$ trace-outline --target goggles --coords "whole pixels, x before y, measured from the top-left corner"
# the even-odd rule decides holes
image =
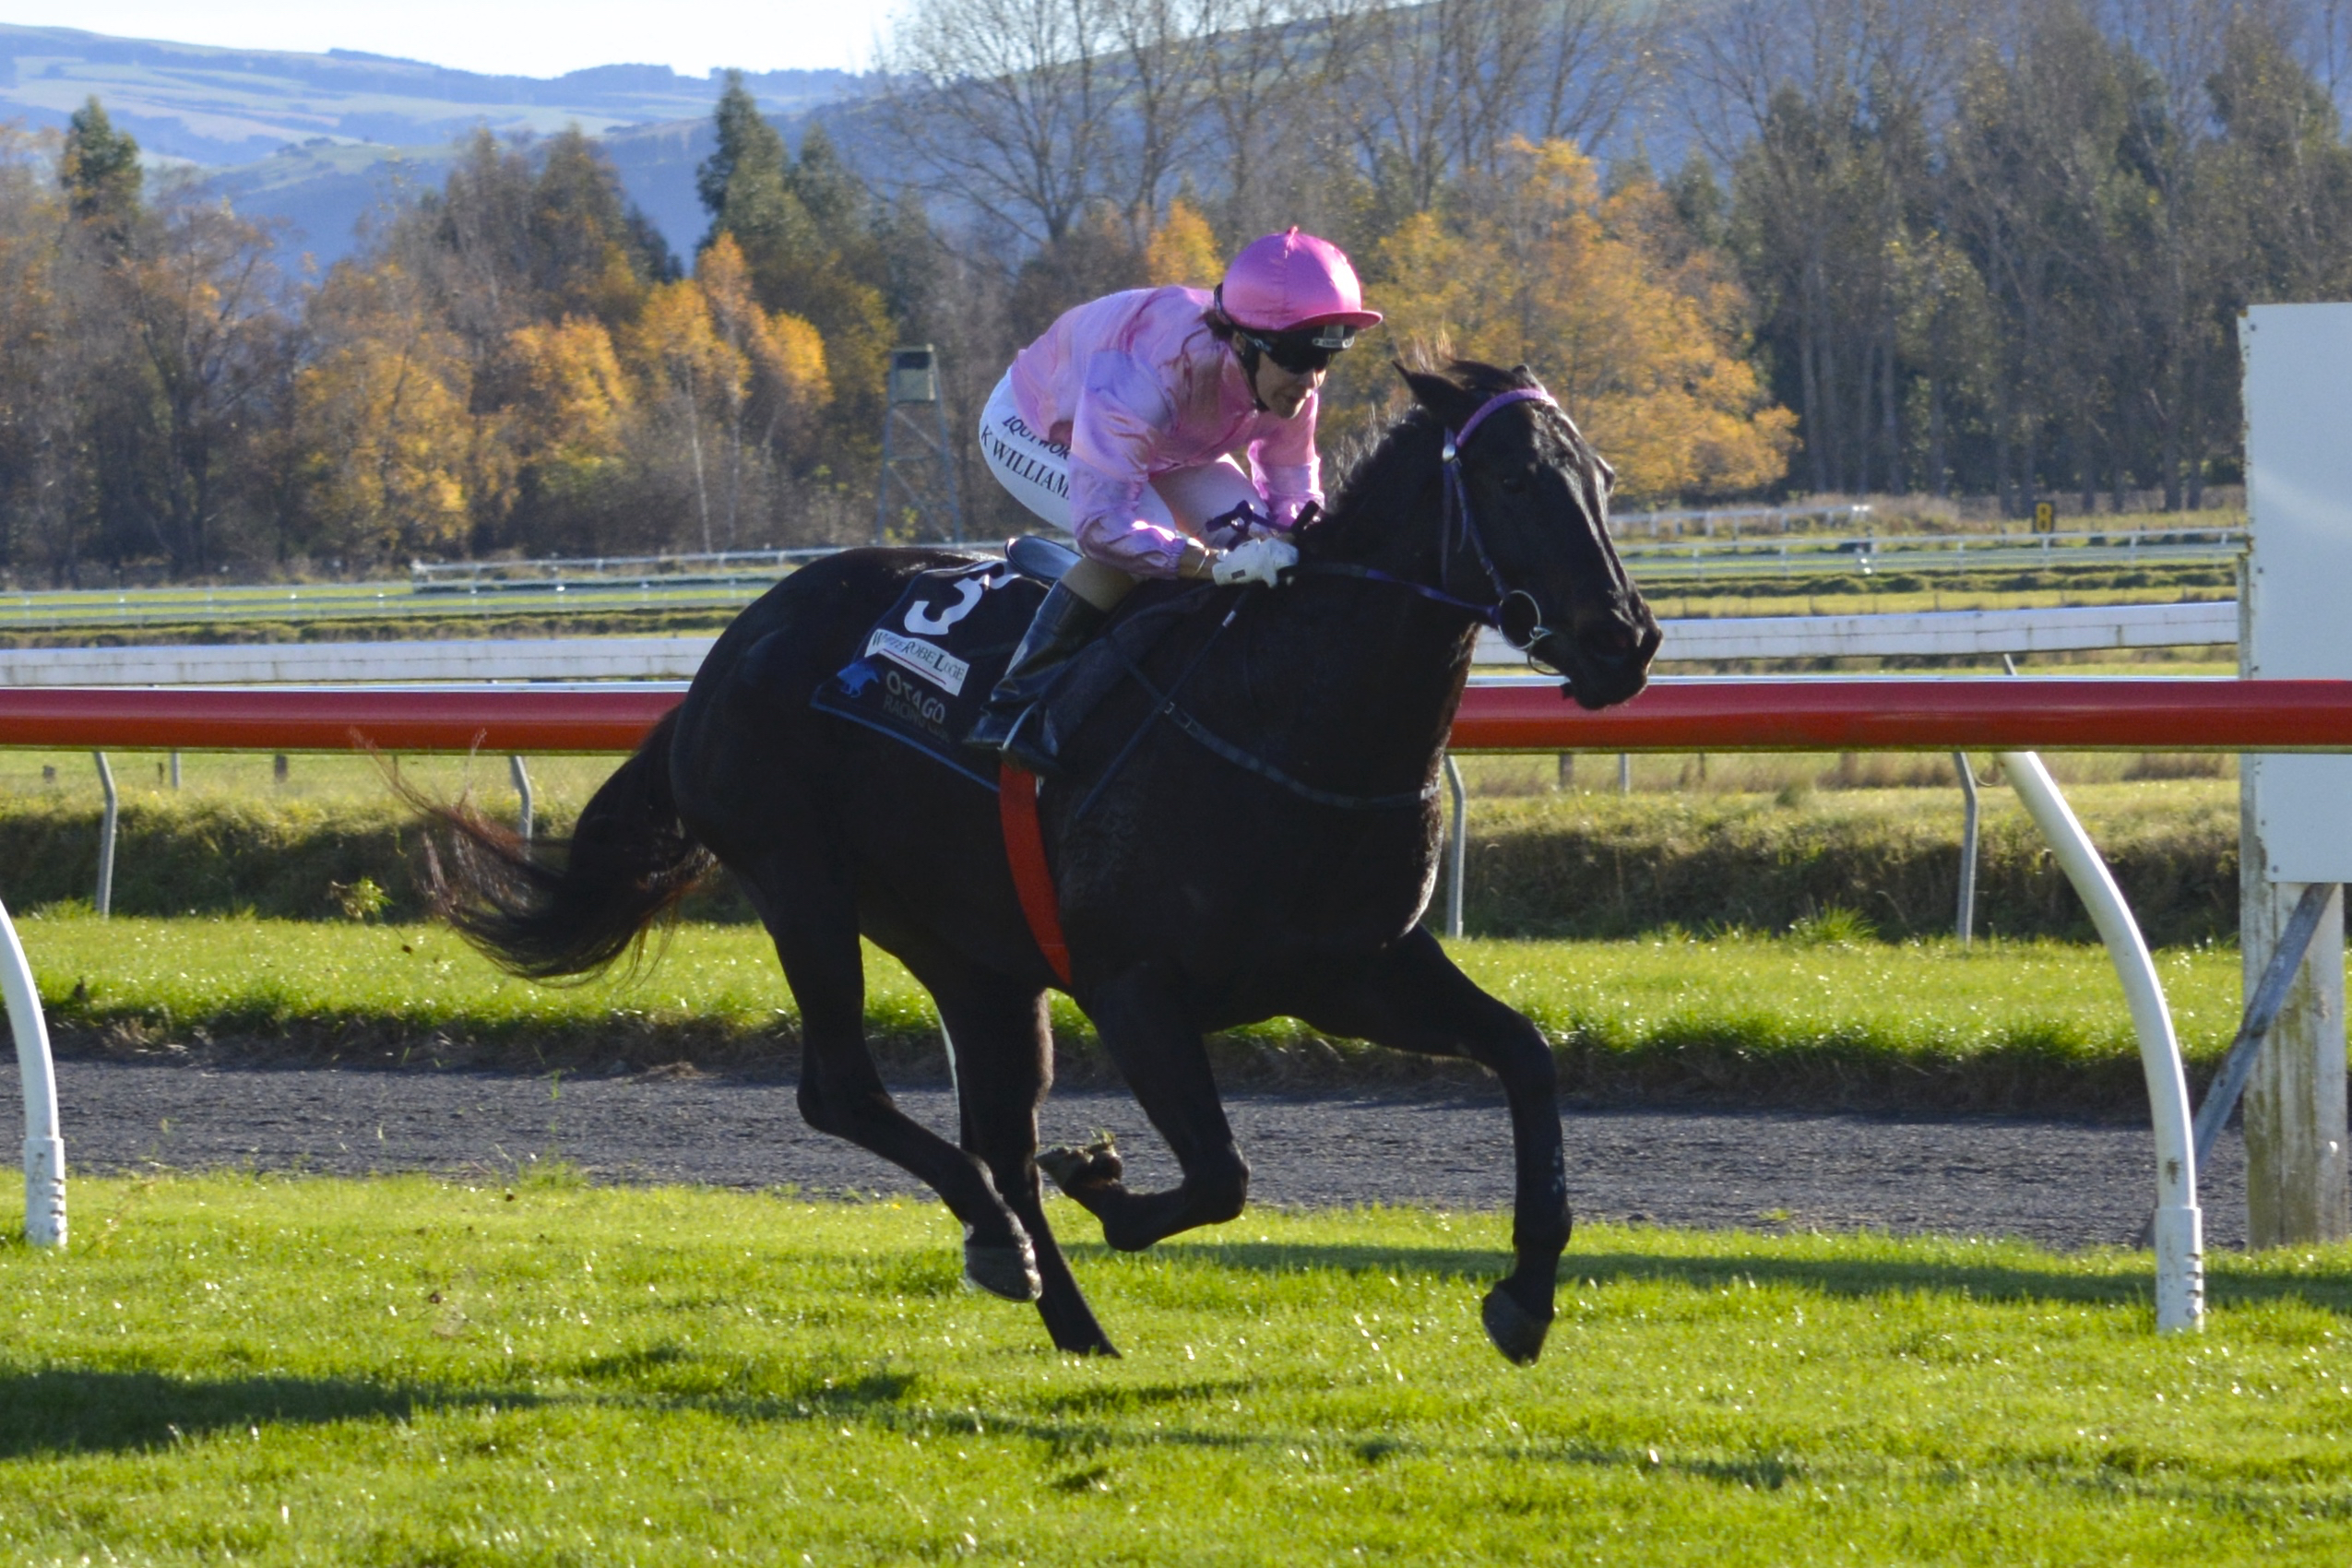
[[[1325,369],[1334,356],[1352,345],[1358,329],[1345,323],[1325,323],[1277,333],[1262,334],[1236,326],[1234,337],[1271,360],[1277,366],[1293,374],[1305,374]]]

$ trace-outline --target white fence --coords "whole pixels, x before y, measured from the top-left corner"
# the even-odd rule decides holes
[[[0,650],[0,686],[309,684],[691,678],[715,639],[707,636],[58,648]],[[2235,644],[2238,605],[2223,602],[1825,616],[1746,617],[1667,621],[1661,660],[1706,662],[1844,657],[1972,656]],[[1522,659],[1498,635],[1487,633],[1479,640],[1479,663],[1509,665]]]

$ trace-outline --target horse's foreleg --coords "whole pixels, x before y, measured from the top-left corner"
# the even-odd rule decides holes
[[[1571,1233],[1554,1060],[1548,1043],[1529,1020],[1477,987],[1455,966],[1426,929],[1418,928],[1379,958],[1326,987],[1300,1016],[1320,1030],[1428,1055],[1467,1056],[1493,1071],[1504,1089],[1514,1129],[1515,1176],[1513,1272],[1488,1294],[1483,1310],[1484,1325],[1499,1350],[1515,1363],[1531,1364],[1540,1353],[1553,1313],[1557,1267]]]
[[[1187,1021],[1172,975],[1146,966],[1088,995],[1088,1009],[1103,1042],[1143,1110],[1178,1160],[1183,1179],[1174,1190],[1146,1194],[1131,1192],[1120,1179],[1117,1158],[1099,1149],[1050,1151],[1039,1162],[1065,1193],[1101,1220],[1106,1242],[1117,1250],[1140,1251],[1174,1233],[1231,1219],[1243,1211],[1250,1171],[1232,1137],[1198,1029]]]
[[[1042,994],[989,976],[937,982],[926,973],[923,978],[939,1005],[954,1058],[965,1148],[986,1162],[997,1190],[1027,1230],[1034,1248],[1033,1267],[1041,1286],[1036,1305],[1056,1348],[1068,1351],[1115,1356],[1116,1350],[1095,1317],[1056,1242],[1044,1213],[1037,1157],[1037,1112],[1051,1078],[1051,1039]]]
[[[969,1244],[1025,1257],[1031,1244],[1024,1227],[1000,1197],[980,1161],[904,1114],[884,1086],[867,1044],[864,1028],[862,958],[853,901],[845,885],[813,866],[736,868],[773,939],[801,1015],[802,1063],[798,1103],[809,1125],[855,1144],[910,1172],[934,1190],[967,1229]],[[1039,1289],[1034,1274],[1017,1270],[980,1283],[1031,1300]]]

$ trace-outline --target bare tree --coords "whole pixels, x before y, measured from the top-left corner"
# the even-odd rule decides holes
[[[1294,0],[1194,0],[1193,27],[1204,42],[1196,53],[1213,128],[1208,144],[1221,162],[1229,230],[1236,234],[1265,228],[1269,220],[1259,219],[1259,177],[1278,140],[1296,135],[1309,92],[1310,30],[1296,20]]]
[[[972,207],[1036,244],[1059,243],[1103,189],[1119,86],[1108,65],[1119,44],[1100,0],[917,0],[881,53],[884,123],[909,160],[909,183]]]
[[[1161,207],[1163,194],[1202,150],[1206,100],[1213,84],[1205,59],[1215,52],[1216,42],[1203,34],[1196,9],[1185,0],[1102,0],[1109,32],[1117,46],[1114,109],[1108,135],[1118,183],[1109,193],[1128,218],[1138,243]]]

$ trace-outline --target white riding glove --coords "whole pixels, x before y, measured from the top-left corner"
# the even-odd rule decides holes
[[[1279,539],[1253,539],[1221,554],[1211,563],[1211,577],[1219,586],[1253,583],[1272,587],[1280,586],[1282,574],[1295,567],[1300,555],[1295,546]]]

